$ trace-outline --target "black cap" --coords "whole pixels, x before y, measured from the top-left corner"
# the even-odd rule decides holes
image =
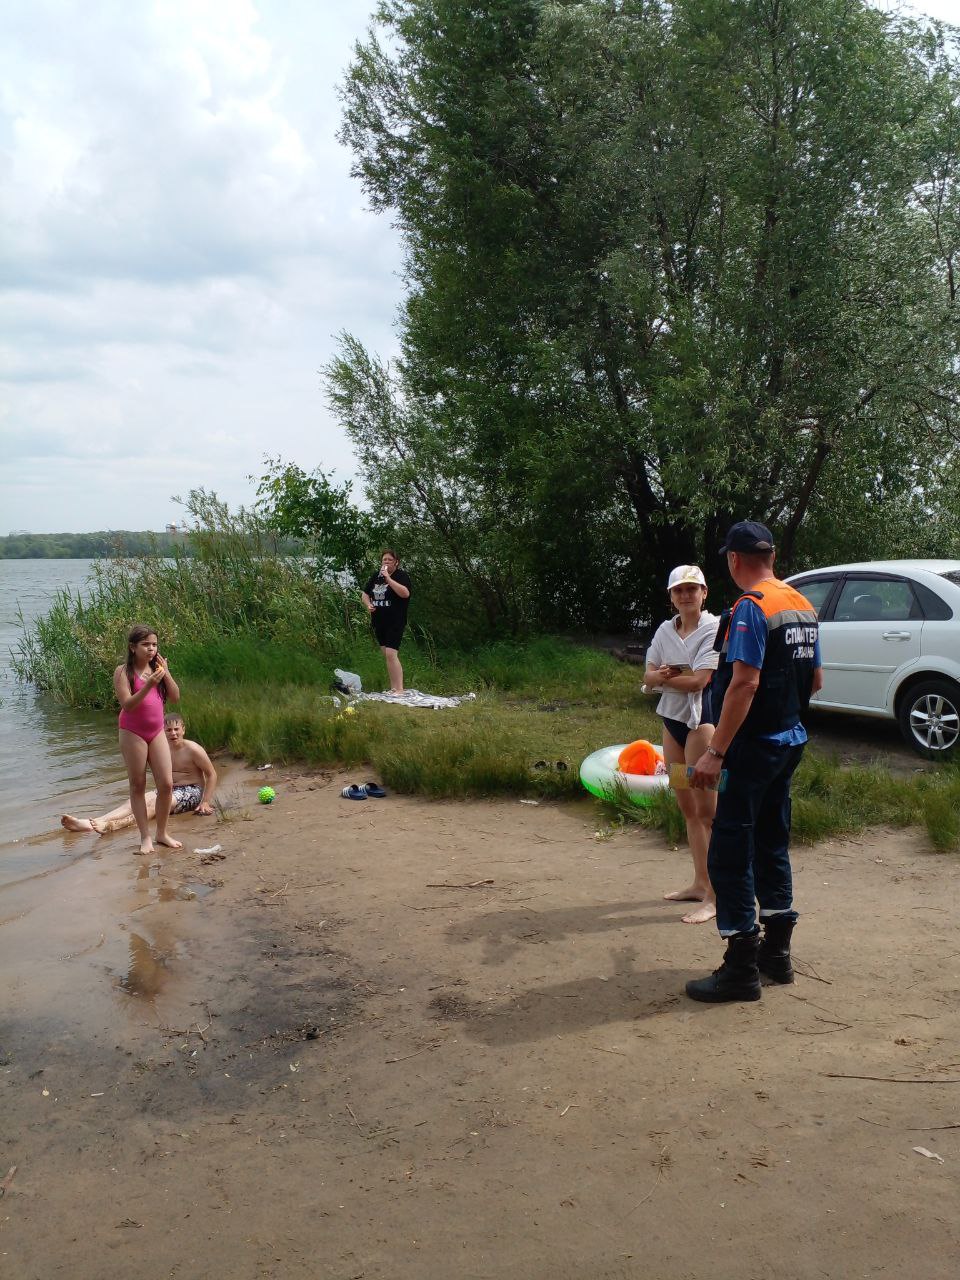
[[[728,531],[724,544],[720,549],[721,554],[732,551],[743,553],[763,553],[775,550],[773,536],[768,528],[759,522],[751,521],[741,521],[732,525]]]

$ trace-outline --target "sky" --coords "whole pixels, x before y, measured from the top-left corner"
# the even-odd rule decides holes
[[[184,517],[172,496],[203,486],[234,505],[250,504],[267,455],[352,478],[354,467],[351,443],[325,404],[319,369],[336,353],[336,334],[348,330],[384,359],[396,355],[402,253],[389,218],[369,211],[359,182],[350,176],[351,155],[335,141],[341,108],[336,94],[356,40],[362,39],[376,0],[5,0],[0,27],[0,533],[159,529]],[[960,25],[960,0],[923,0],[918,10]]]
[[[352,447],[326,407],[318,370],[335,354],[337,334],[346,329],[386,358],[395,354],[401,250],[388,218],[368,212],[360,184],[350,176],[351,155],[335,139],[341,113],[336,89],[374,7],[368,0],[5,0],[0,30],[0,533],[160,528],[183,515],[171,496],[202,485],[234,504],[250,504],[265,454],[352,476]]]

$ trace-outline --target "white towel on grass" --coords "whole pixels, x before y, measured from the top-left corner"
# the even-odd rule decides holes
[[[476,694],[472,692],[465,695],[453,696],[430,695],[415,689],[407,689],[402,694],[384,693],[359,693],[352,699],[353,703],[368,701],[388,703],[417,708],[443,709],[456,707],[468,701],[475,700]]]

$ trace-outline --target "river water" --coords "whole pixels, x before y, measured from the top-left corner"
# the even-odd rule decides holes
[[[0,561],[0,820],[0,883],[28,871],[38,870],[63,848],[62,840],[30,839],[54,832],[62,838],[58,815],[66,811],[88,816],[109,809],[127,797],[126,776],[117,745],[115,713],[72,709],[16,680],[10,665],[11,650],[21,637],[18,609],[27,621],[44,613],[61,586],[82,594],[90,577],[91,560],[11,560]]]
[[[91,833],[65,832],[58,822],[63,811],[90,817],[114,807],[128,798],[128,782],[117,744],[117,711],[74,710],[16,680],[11,670],[11,650],[22,636],[18,612],[28,621],[46,612],[60,587],[82,595],[88,588],[92,560],[0,560],[0,973],[0,1025],[45,1063],[61,1043],[85,1042],[91,1025],[109,1025],[114,1036],[118,1010],[140,1022],[144,1003],[169,1009],[166,1023],[179,1026],[180,976],[186,976],[187,958],[200,930],[213,928],[201,909],[213,886],[187,879],[181,852],[158,848],[152,858],[136,858],[136,829],[102,839]],[[177,820],[181,840],[206,846],[217,843],[219,818],[185,815]],[[244,801],[260,781],[254,771],[236,794]],[[228,767],[220,768],[221,796],[224,782],[236,783]]]

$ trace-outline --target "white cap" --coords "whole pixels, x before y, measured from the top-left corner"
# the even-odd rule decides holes
[[[703,587],[707,586],[704,576],[700,568],[695,565],[679,565],[671,571],[668,581],[668,591],[679,585],[688,584],[694,584]]]

